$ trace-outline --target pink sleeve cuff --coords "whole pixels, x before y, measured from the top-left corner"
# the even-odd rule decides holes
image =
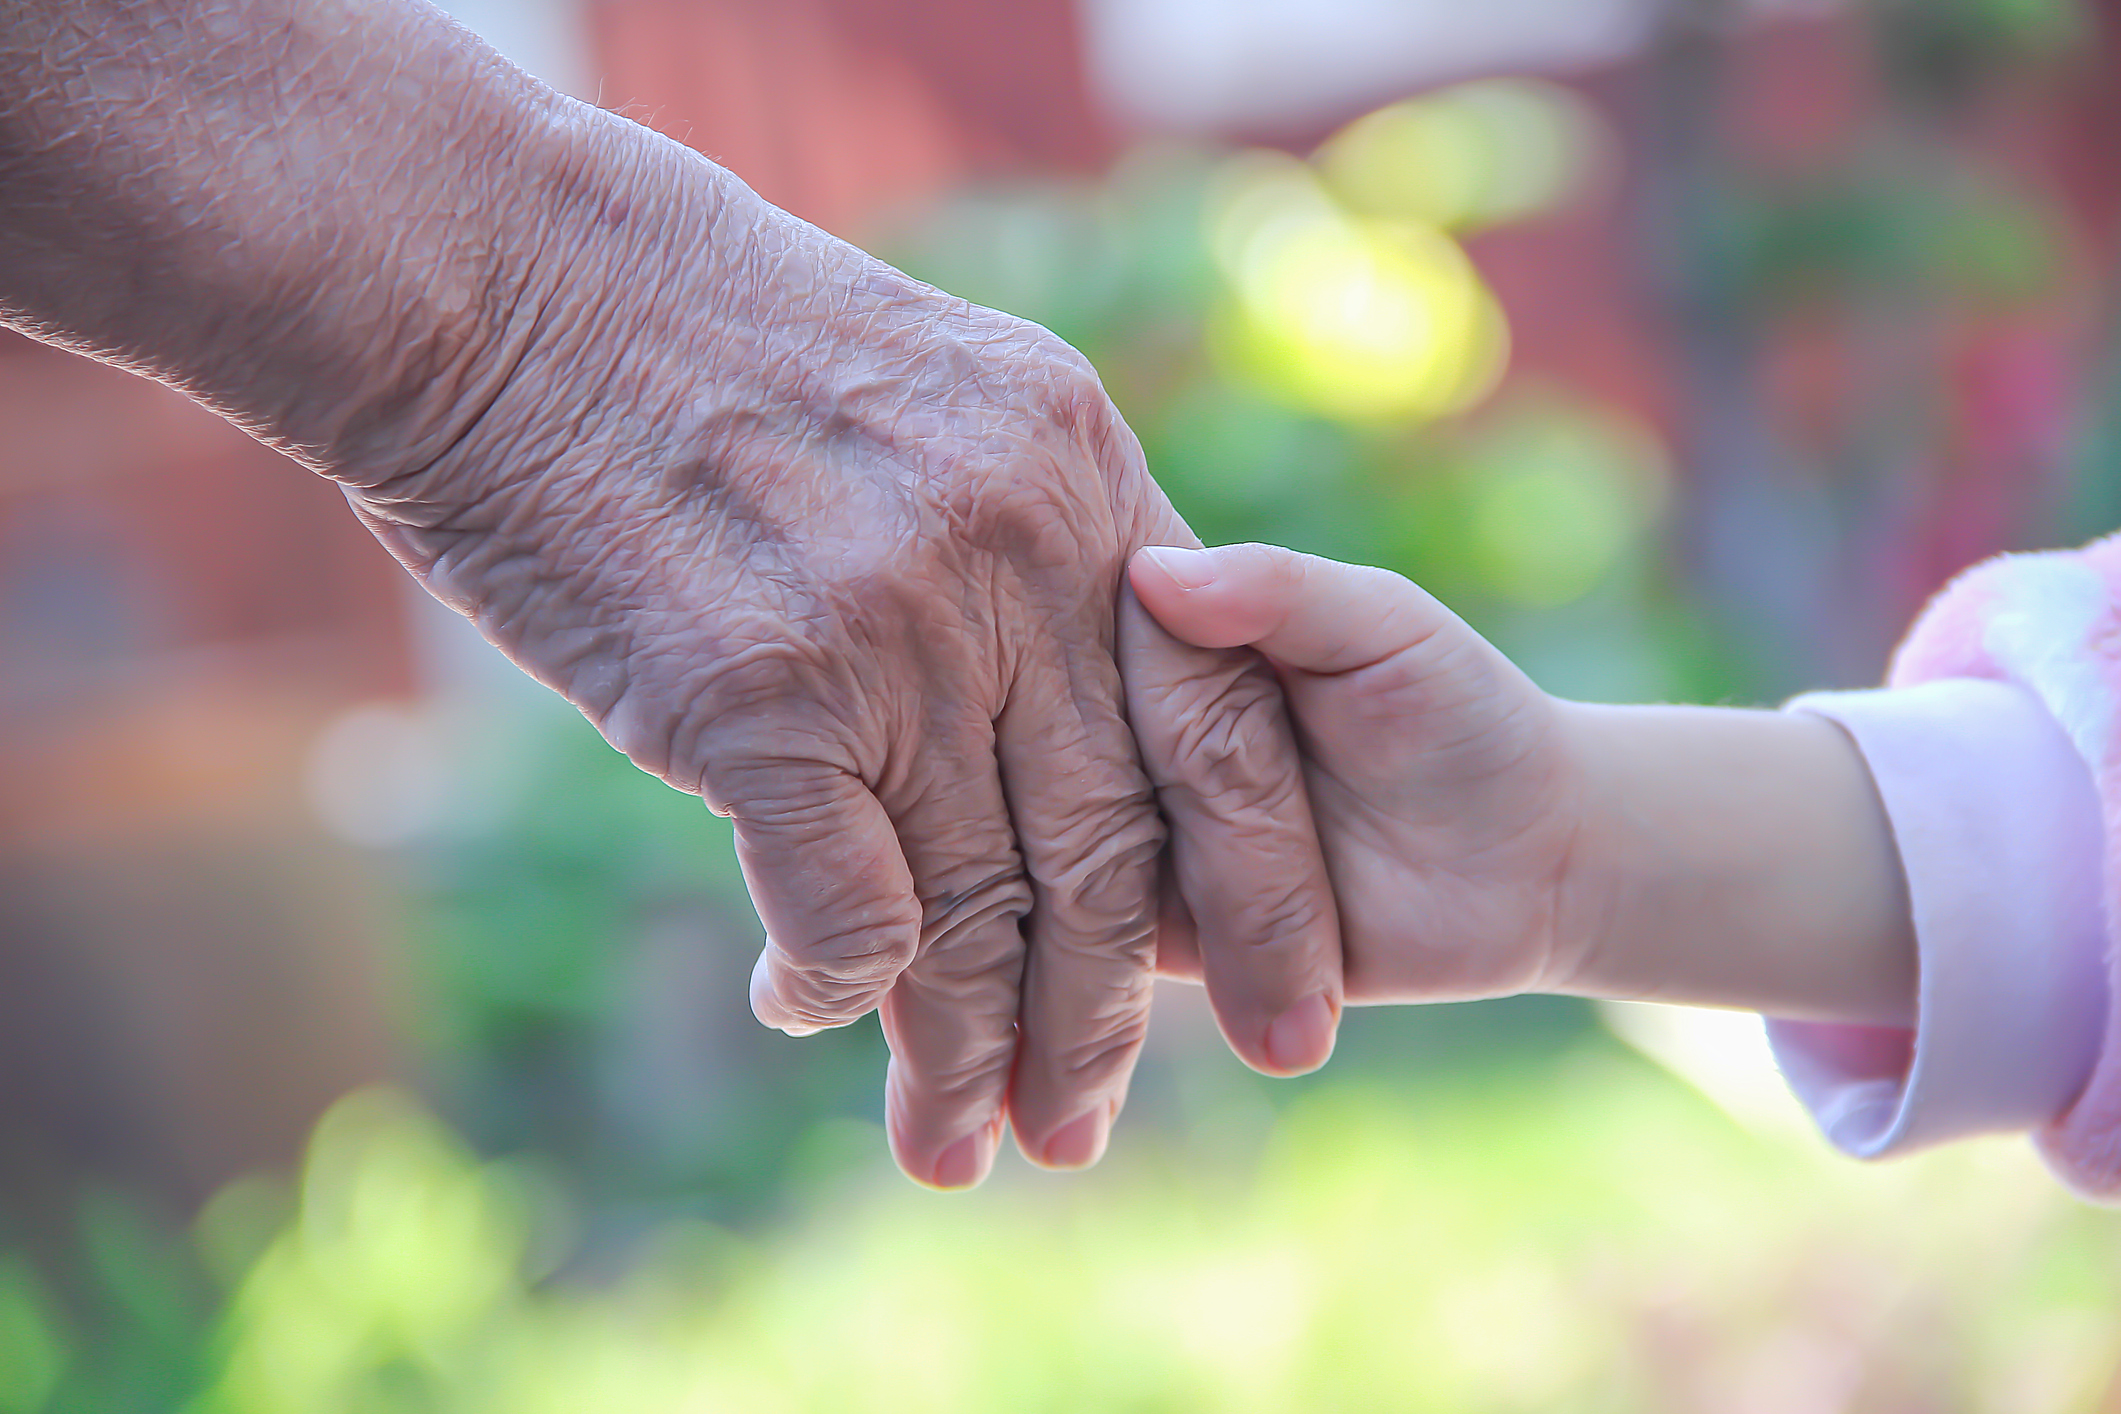
[[[1834,1145],[1856,1157],[1882,1157],[1977,1133],[2036,1129],[2064,1112],[2084,1087],[2100,1049],[2106,1012],[2101,810],[2091,773],[2062,729],[2029,691],[2008,683],[1959,678],[1875,691],[1807,694],[1787,706],[1832,719],[1852,737],[1873,773],[1906,873],[1918,950],[1917,1016],[1913,1030],[1770,1019],[1769,1036],[1785,1077]]]

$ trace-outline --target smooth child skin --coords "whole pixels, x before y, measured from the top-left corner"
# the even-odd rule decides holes
[[[354,510],[422,584],[583,713],[636,764],[734,818],[743,866],[768,937],[751,985],[758,1017],[794,1033],[847,1024],[880,1007],[889,1042],[888,1127],[900,1164],[919,1181],[960,1188],[985,1175],[1006,1122],[1033,1161],[1069,1168],[1095,1161],[1123,1098],[1147,1020],[1165,831],[1123,714],[1113,623],[1126,558],[1143,543],[1192,543],[1086,361],[1043,329],[926,287],[763,201],[728,171],[644,127],[550,91],[420,0],[20,0],[0,7],[0,324],[158,377],[343,485]],[[1187,859],[1230,905],[1203,934],[1227,1031],[1246,1061],[1282,1073],[1322,1062],[1341,985],[1335,914],[1283,717],[1256,658],[1165,642],[1149,670],[1195,684],[1204,727],[1234,745],[1246,772],[1185,821]]]
[[[1122,626],[1131,718],[1168,812],[1181,819],[1225,754],[1184,679],[1162,677],[1146,652],[1166,634],[1200,646],[1252,645],[1277,666],[1306,759],[1305,787],[1339,901],[1347,1001],[1355,1004],[1447,1000],[1536,991],[1743,1007],[1796,1018],[1906,1025],[1912,1017],[1916,967],[1904,880],[1884,815],[1859,754],[1837,726],[1807,714],[1710,708],[1593,706],[1553,699],[1441,604],[1402,577],[1264,545],[1150,549],[1133,558]],[[1221,958],[1191,948],[1184,910],[1171,909],[1164,928],[1165,967],[1214,980]],[[1209,881],[1190,874],[1183,841],[1174,847],[1181,891],[1193,917],[1213,917],[1218,904]]]

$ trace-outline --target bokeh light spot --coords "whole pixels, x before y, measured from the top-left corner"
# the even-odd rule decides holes
[[[1371,216],[1415,220],[1452,230],[1475,229],[1530,217],[1556,207],[1586,182],[1603,148],[1598,120],[1582,99],[1561,85],[1526,79],[1497,79],[1461,84],[1377,110],[1343,128],[1320,148],[1316,161],[1328,188],[1352,211]]]
[[[1482,577],[1497,594],[1529,607],[1553,607],[1579,599],[1594,590],[1638,546],[1664,504],[1669,482],[1668,462],[1653,432],[1609,410],[1556,403],[1528,408],[1504,422],[1478,449],[1470,465],[1471,553]]]
[[[1506,363],[1507,331],[1500,309],[1457,243],[1432,225],[1357,217],[1340,208],[1301,163],[1248,157],[1221,188],[1219,203],[1211,205],[1210,246],[1232,290],[1230,306],[1213,333],[1214,350],[1241,375],[1301,407],[1351,422],[1436,418],[1467,406],[1491,389]]]

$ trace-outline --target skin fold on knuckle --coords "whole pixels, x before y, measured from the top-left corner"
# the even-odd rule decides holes
[[[873,991],[887,986],[902,972],[914,954],[913,931],[903,919],[888,916],[898,911],[886,905],[881,910],[888,918],[877,923],[863,922],[849,927],[829,929],[793,944],[778,943],[794,968],[815,981],[812,985],[858,992]]]
[[[874,1010],[888,989],[889,979],[860,980],[808,970],[790,963],[774,969],[773,986],[777,1007],[788,1019],[804,1026],[827,1029],[845,1026]]]
[[[899,448],[912,490],[939,515],[953,545],[1079,599],[1084,563],[1109,558],[1115,568],[1120,550],[1111,489],[1097,450],[1113,417],[1105,392],[1079,353],[1038,327],[985,310],[967,309],[963,316],[932,321],[910,349],[916,369],[932,368],[950,375],[940,380],[923,379],[923,407],[898,415]]]
[[[908,1045],[907,1026],[901,1022],[893,1048],[902,1090],[907,1099],[933,1109],[954,1112],[992,1112],[1005,1092],[1015,1059],[1014,1032],[987,1044],[960,1043],[948,1049]]]
[[[756,902],[775,949],[778,976],[796,981],[801,995],[868,996],[880,992],[904,970],[917,951],[920,919],[912,899],[896,895],[879,862],[834,860],[822,849],[788,841],[762,855],[747,846],[745,862]]]
[[[978,306],[967,306],[960,336],[984,349],[988,361],[1007,382],[1044,405],[1050,417],[1067,426],[1110,403],[1093,365],[1079,350],[1039,324]]]
[[[1152,955],[1158,884],[1157,863],[1165,843],[1161,820],[1152,808],[1128,810],[1117,820],[1106,814],[1078,816],[1048,836],[1032,851],[1033,873],[1037,883],[1032,923],[1039,941],[1064,948],[1079,946],[1103,956],[1121,955],[1131,963]]]
[[[995,1109],[1006,1090],[1017,1052],[1017,985],[1021,969],[1021,946],[1009,949],[1007,958],[962,975],[936,965],[938,955],[929,952],[900,979],[884,1002],[883,1017],[901,1084],[908,1098],[954,1111]]]
[[[745,838],[757,841],[770,840],[783,851],[798,851],[821,869],[828,858],[836,867],[850,862],[846,836],[852,803],[838,788],[815,781],[813,762],[791,758],[785,762],[761,761],[743,767],[755,789],[734,799],[729,811]]]
[[[735,820],[746,837],[760,842],[783,841],[790,845],[829,846],[842,834],[862,792],[860,733],[846,722],[858,709],[834,673],[812,674],[784,645],[772,644],[735,652],[709,670],[713,676],[688,703],[688,714],[704,722],[687,740],[702,758],[697,790],[714,810]]]
[[[1032,887],[1020,868],[1011,863],[968,887],[953,888],[947,892],[923,897],[922,950],[950,948],[962,940],[977,937],[1006,937],[1008,930],[994,926],[1023,918],[1032,907]]]
[[[1024,973],[1025,941],[1016,910],[993,913],[923,943],[921,951],[899,982],[915,998],[971,1016],[1013,1016]]]
[[[744,755],[735,738],[746,714],[730,705],[744,700],[743,681],[763,668],[780,684],[798,681],[786,648],[773,642],[735,645],[688,628],[675,628],[658,614],[641,614],[628,621],[624,646],[583,660],[565,692],[613,745],[646,772],[687,793],[709,797],[708,771],[714,763]],[[831,734],[803,727],[808,714],[800,704],[781,709],[771,740],[753,739],[748,748],[814,758]],[[798,698],[799,703],[816,703],[816,693]],[[782,698],[796,695],[782,687]]]
[[[1146,1037],[1148,1020],[1146,996],[1116,996],[1095,1016],[1092,1028],[1078,1039],[1045,1048],[1041,1069],[1053,1095],[1060,1097],[1094,1094],[1125,1085]]]
[[[1250,985],[1259,979],[1254,971],[1231,972],[1231,964],[1250,969],[1259,965],[1251,960],[1262,952],[1274,953],[1268,965],[1294,973],[1307,970],[1311,963],[1307,955],[1293,945],[1303,941],[1331,939],[1331,895],[1308,879],[1276,878],[1266,869],[1247,870],[1243,880],[1220,876],[1205,882],[1203,907],[1196,911],[1195,924],[1203,968],[1212,992],[1235,982]]]
[[[1279,684],[1257,660],[1223,666],[1194,678],[1155,705],[1154,757],[1161,799],[1176,790],[1206,803],[1279,802],[1298,776],[1294,734]]]
[[[1208,972],[1217,968],[1211,957],[1269,949],[1286,950],[1307,940],[1320,944],[1333,938],[1334,903],[1306,829],[1308,814],[1287,808],[1261,808],[1255,803],[1211,811],[1195,803],[1174,814],[1174,852],[1182,891],[1191,905],[1198,949]]]
[[[969,460],[943,491],[942,511],[958,543],[988,566],[996,597],[1016,600],[1030,620],[1102,640],[1091,630],[1109,616],[1110,594],[1116,590],[1119,551],[1109,509],[1087,456],[1072,446],[1054,444],[1057,433],[1045,432],[1009,448],[1010,456],[985,455]]]

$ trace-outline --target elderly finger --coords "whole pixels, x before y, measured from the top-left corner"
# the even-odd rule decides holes
[[[1197,984],[1204,980],[1196,925],[1185,902],[1167,847],[1161,871],[1160,903],[1155,956],[1157,976]]]
[[[886,1094],[887,1133],[901,1169],[918,1181],[943,1190],[976,1186],[991,1169],[1004,1124],[1016,1045],[1016,1014],[1025,948],[1016,905],[955,924],[953,933],[920,955],[883,1000],[881,1016],[892,1054]]]
[[[890,818],[863,782],[830,765],[782,762],[753,773],[760,789],[725,799],[735,821],[737,857],[768,938],[750,986],[753,1009],[761,1022],[796,1034],[845,1025],[873,1011],[916,952],[922,913]]]
[[[1021,922],[1032,902],[995,764],[992,727],[984,721],[925,752],[923,789],[908,801],[889,800],[924,917],[919,952],[883,1001],[882,1022],[893,1054],[887,1089],[887,1126],[900,1166],[916,1180],[941,1188],[964,1188],[980,1182],[990,1168],[1002,1129],[1017,1041],[1017,1019],[1025,946]]]
[[[1341,946],[1333,890],[1316,834],[1295,739],[1274,674],[1251,651],[1192,647],[1165,633],[1130,592],[1123,595],[1120,613],[1120,656],[1131,722],[1171,831],[1171,864],[1193,924],[1200,967],[1224,1035],[1238,1056],[1264,1073],[1286,1075],[1315,1069],[1331,1055],[1343,1000]]]
[[[1103,647],[1077,665],[1045,660],[1025,666],[997,729],[1003,778],[1033,891],[1011,1115],[1021,1149],[1035,1162],[1066,1169],[1087,1166],[1101,1154],[1145,1036],[1153,977],[1162,827],[1118,706],[1120,689],[1108,651]]]

